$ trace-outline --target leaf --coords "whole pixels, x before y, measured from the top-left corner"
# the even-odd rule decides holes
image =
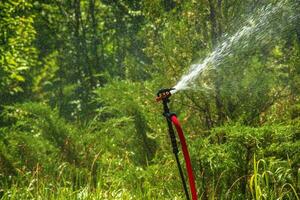
[[[29,69],[29,67],[25,66],[21,66],[23,67],[19,67],[15,70],[20,71],[24,71]]]
[[[24,82],[25,80],[26,79],[22,76],[18,74],[14,73],[13,72],[10,76],[10,78],[17,80],[19,82]]]

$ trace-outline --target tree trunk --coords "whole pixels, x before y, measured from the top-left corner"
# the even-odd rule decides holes
[[[222,0],[218,0],[217,6],[218,8],[218,15],[219,19],[218,28],[218,35],[219,39],[221,37],[223,33],[223,29],[222,24],[223,24],[223,20],[220,20],[223,18],[222,9]]]
[[[75,14],[74,35],[74,43],[76,51],[75,54],[76,59],[75,62],[75,66],[76,68],[77,80],[78,78],[80,82],[81,80],[81,84],[83,84],[83,80],[81,72],[81,64],[80,66],[81,58],[81,52],[80,35],[80,0],[74,0],[74,10]]]
[[[241,186],[242,193],[244,194],[244,199],[247,199],[247,185],[249,170],[248,166],[251,158],[252,156],[252,147],[250,146],[246,146],[246,157],[244,169],[244,175],[243,173],[244,178],[242,179]]]
[[[222,109],[223,109],[223,105],[221,101],[220,89],[221,79],[218,74],[218,72],[216,69],[215,73],[217,73],[214,84],[215,84],[216,95],[215,96],[215,103],[218,117],[217,118],[217,125],[221,125],[222,124],[224,119],[224,115]],[[212,47],[213,49],[216,47],[217,43],[218,36],[217,27],[217,22],[215,6],[214,5],[213,0],[209,0],[210,17],[211,27],[211,33]],[[221,6],[222,1],[220,0],[218,0],[218,6],[222,7]]]
[[[89,4],[90,16],[91,23],[92,27],[92,49],[93,59],[94,59],[92,63],[97,70],[100,66],[99,64],[98,49],[98,42],[97,35],[98,37],[97,30],[97,22],[95,16],[95,0],[90,0]]]
[[[223,124],[225,119],[225,115],[223,111],[223,107],[224,107],[222,102],[221,91],[220,87],[222,82],[222,75],[216,71],[217,74],[215,82],[215,88],[216,92],[215,97],[215,102],[217,113],[217,125],[221,125]]]
[[[217,26],[216,13],[214,5],[213,0],[209,0],[208,2],[209,2],[210,15],[211,29],[211,35],[212,47],[214,48],[216,46],[217,38]]]

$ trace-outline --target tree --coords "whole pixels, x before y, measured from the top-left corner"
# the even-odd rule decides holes
[[[38,64],[37,56],[39,51],[33,46],[36,35],[36,31],[34,27],[34,16],[32,13],[32,9],[33,5],[30,1],[28,2],[16,0],[0,1],[0,42],[0,91],[1,95],[0,99],[1,105],[18,101],[23,97],[30,95],[32,82],[32,77],[30,73]]]

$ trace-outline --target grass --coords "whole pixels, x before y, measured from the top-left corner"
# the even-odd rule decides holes
[[[89,176],[83,177],[87,180],[80,180],[82,176],[78,170],[76,178],[80,186],[75,187],[70,178],[66,176],[66,167],[62,166],[56,178],[43,177],[38,171],[18,178],[10,187],[7,185],[2,189],[4,192],[1,200],[25,200],[29,199],[40,200],[75,200],[114,199],[122,199],[126,200],[139,199],[171,199],[178,200],[185,199],[182,192],[181,183],[177,175],[176,166],[171,163],[165,163],[164,168],[159,165],[153,165],[149,166],[145,169],[129,166],[121,171],[112,169],[112,162],[105,172],[101,173],[105,175],[99,175],[97,186],[93,187],[90,181],[92,177]],[[249,178],[248,184],[251,195],[251,199],[260,200],[282,200],[284,199],[299,200],[295,183],[289,183],[289,170],[282,170],[278,169],[273,172],[272,166],[263,159],[256,160],[254,155],[253,162],[253,173]],[[245,177],[241,177],[234,182],[222,199],[227,199],[237,197],[236,192],[233,188]],[[218,194],[210,194],[208,197],[209,200],[217,199]],[[286,182],[280,186],[280,181]],[[203,195],[198,199],[204,199]],[[215,189],[212,193],[216,193]],[[203,194],[200,190],[199,194]],[[220,176],[218,182],[220,182]]]
[[[57,177],[44,177],[37,172],[17,177],[10,186],[7,184],[2,187],[4,192],[1,200],[33,200],[31,199],[40,200],[75,200],[112,199],[122,199],[126,200],[137,199],[184,199],[183,193],[181,189],[181,183],[177,173],[176,165],[174,165],[173,160],[170,164],[165,163],[166,168],[162,169],[160,165],[152,165],[144,169],[140,167],[136,167],[125,161],[123,168],[117,168],[112,160],[105,169],[101,169],[97,178],[99,180],[95,188],[91,182],[92,176],[90,173],[83,177],[80,170],[76,171],[76,176],[72,177],[66,168],[68,167],[63,164],[60,168]]]
[[[296,183],[293,182],[291,170],[282,167],[278,168],[274,171],[270,170],[267,162],[263,159],[256,160],[256,156],[254,154],[253,163],[253,174],[250,179],[249,184],[250,189],[252,197],[252,199],[259,200],[265,199],[268,200],[294,199],[299,200],[299,196],[296,189]],[[278,184],[282,181],[286,182],[282,185]]]

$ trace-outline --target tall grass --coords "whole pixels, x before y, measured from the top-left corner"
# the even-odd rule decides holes
[[[297,193],[297,187],[295,182],[299,177],[297,179],[293,177],[291,169],[282,167],[277,168],[274,172],[268,164],[266,160],[262,159],[256,160],[256,155],[254,155],[253,162],[253,173],[250,179],[249,184],[250,189],[252,197],[252,199],[259,200],[265,199],[268,200],[272,200],[291,199],[295,199],[299,200],[299,196]],[[280,183],[283,182],[283,184]]]
[[[99,199],[139,199],[143,200],[152,199],[185,199],[181,183],[169,143],[166,143],[165,129],[156,129],[159,135],[155,139],[159,144],[155,147],[155,151],[149,150],[151,156],[145,154],[145,146],[142,142],[150,142],[146,132],[137,132],[136,120],[145,121],[139,112],[137,118],[113,116],[107,119],[103,116],[113,113],[101,111],[99,119],[86,126],[79,126],[75,123],[71,124],[60,117],[58,113],[42,105],[25,104],[16,108],[11,108],[7,110],[6,114],[12,125],[3,130],[3,141],[0,145],[0,152],[11,162],[0,169],[0,198],[5,200],[42,199],[76,199],[80,200]],[[198,189],[199,199],[211,200],[220,199],[266,199],[270,200],[293,199],[299,200],[300,172],[297,168],[297,158],[293,153],[298,151],[297,144],[293,141],[292,134],[282,134],[291,130],[285,126],[260,128],[238,127],[233,126],[220,131],[221,135],[213,135],[206,140],[201,136],[189,143]],[[1,169],[8,168],[13,165],[15,173],[10,176],[10,171]],[[215,139],[219,137],[226,137],[226,141],[221,142]],[[292,157],[290,161],[286,156],[289,150]],[[258,153],[258,161],[254,153]]]
[[[149,166],[147,169],[137,168],[132,165],[127,161],[123,164],[127,168],[122,170],[114,168],[113,159],[107,168],[102,170],[97,178],[99,181],[95,188],[90,181],[82,181],[81,175],[79,169],[75,178],[82,182],[78,188],[74,187],[74,183],[70,182],[70,177],[66,174],[65,165],[61,167],[57,177],[44,177],[40,176],[38,169],[34,172],[23,176],[16,179],[12,185],[2,189],[4,193],[1,200],[23,200],[31,199],[42,200],[46,199],[53,200],[64,200],[73,199],[82,200],[105,199],[126,199],[124,200],[139,199],[143,200],[146,199],[185,199],[181,190],[181,184],[178,178],[175,163],[171,162],[167,162]],[[297,193],[297,187],[289,169],[275,168],[276,164],[273,164],[263,159],[257,160],[254,154],[253,163],[253,173],[249,178],[248,184],[251,195],[248,199],[263,200],[281,200],[286,199],[295,200],[299,200],[299,196]],[[226,196],[220,199],[228,199],[235,196],[236,191],[230,189],[245,177],[242,177],[235,181],[229,189]],[[218,199],[218,195],[216,189],[208,196],[210,200]],[[93,175],[90,174],[85,177],[86,180],[91,180]],[[204,198],[203,194],[200,199]]]

